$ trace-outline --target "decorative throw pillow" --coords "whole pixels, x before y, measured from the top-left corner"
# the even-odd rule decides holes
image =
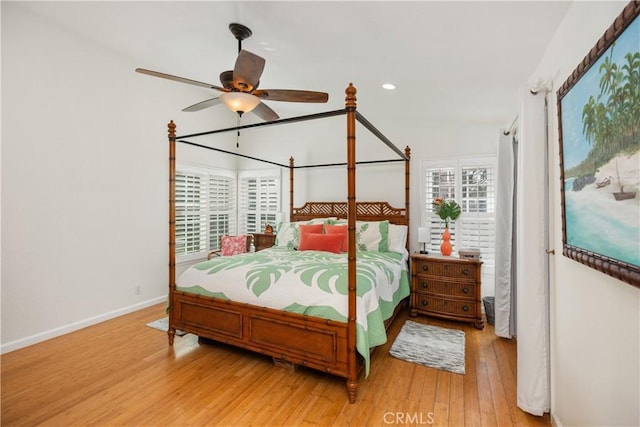
[[[298,227],[299,223],[295,222],[280,222],[277,228],[276,235],[275,246],[283,247],[287,247],[291,249],[295,248],[299,239],[299,229]]]
[[[239,254],[246,253],[247,237],[246,235],[241,235],[237,236],[221,236],[221,248],[220,252],[221,256],[227,256]]]
[[[396,225],[390,223],[388,230],[388,251],[391,252],[404,253],[406,250],[406,243],[408,228],[406,225]]]
[[[319,219],[314,219],[309,221],[287,222],[282,222],[278,224],[276,235],[275,246],[282,247],[287,247],[290,249],[294,249],[298,247],[300,236],[300,225],[322,225],[329,220]]]
[[[335,253],[340,253],[342,244],[343,237],[339,234],[306,233],[301,235],[300,242],[298,249],[300,251],[314,250],[319,251],[323,251]]]
[[[348,252],[348,230],[346,225],[324,225],[325,231],[327,235],[336,234],[342,236],[342,241],[341,252]]]
[[[299,227],[299,231],[300,239],[301,239],[303,234],[307,234],[312,233],[322,234],[323,232],[323,225],[324,224],[321,223],[317,224],[301,224],[297,227]]]
[[[383,221],[356,221],[356,238],[357,250],[363,251],[384,252],[388,252],[388,234],[389,220]]]

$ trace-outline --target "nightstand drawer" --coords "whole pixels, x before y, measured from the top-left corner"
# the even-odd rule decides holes
[[[477,315],[476,309],[477,305],[475,301],[470,301],[441,298],[419,292],[417,295],[417,309],[460,317],[464,317],[475,318]]]
[[[451,278],[460,278],[472,280],[476,280],[478,276],[478,269],[476,264],[470,263],[446,263],[434,261],[427,259],[414,259],[415,264],[415,273],[418,275],[426,275],[439,276]]]
[[[476,282],[454,281],[446,281],[433,279],[429,277],[419,276],[415,280],[416,286],[415,291],[441,295],[454,296],[462,298],[476,299]]]

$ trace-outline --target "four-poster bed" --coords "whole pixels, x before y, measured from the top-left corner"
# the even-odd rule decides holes
[[[349,401],[355,403],[359,371],[368,368],[368,352],[363,356],[361,348],[356,349],[356,331],[362,331],[362,319],[356,319],[356,312],[362,313],[363,300],[370,297],[357,293],[356,281],[362,289],[360,264],[374,253],[356,256],[357,245],[356,225],[378,223],[405,226],[403,257],[398,257],[405,265],[408,253],[409,197],[410,150],[400,151],[370,123],[356,111],[356,90],[351,83],[346,90],[346,106],[344,110],[233,128],[176,137],[175,124],[169,122],[170,168],[169,275],[169,344],[173,344],[176,329],[271,356],[278,362],[302,365],[346,378]],[[321,317],[304,312],[298,313],[225,298],[215,297],[216,293],[192,293],[177,284],[175,252],[175,210],[176,142],[199,145],[179,139],[224,131],[334,116],[340,114],[347,115],[347,178],[348,196],[346,202],[308,202],[300,208],[294,208],[294,161],[290,158],[290,219],[292,223],[329,218],[337,222],[346,222],[348,248],[346,260],[342,257],[346,266],[346,296],[340,295],[343,304],[346,298],[344,319]],[[405,165],[405,208],[395,208],[384,202],[356,202],[355,189],[356,163],[377,163],[385,161],[356,162],[356,120],[401,157],[392,161],[402,161]],[[383,327],[388,327],[408,295],[408,273],[404,267],[388,292],[394,293],[393,307],[387,307]],[[384,271],[373,280],[372,294],[376,294],[378,286],[384,292],[383,284],[379,283],[380,276],[394,276],[386,266]],[[222,269],[214,264],[202,263],[200,270]],[[253,263],[270,262],[267,256],[258,259]],[[244,290],[243,283],[234,282],[237,290]],[[208,263],[221,262],[232,263],[236,261],[218,259]],[[383,264],[388,261],[376,259],[375,264]],[[330,257],[329,253],[322,259],[329,263]],[[405,294],[402,279],[407,281]],[[372,303],[378,306],[380,300]]]

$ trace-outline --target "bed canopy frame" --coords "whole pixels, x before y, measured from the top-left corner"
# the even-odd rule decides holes
[[[168,124],[169,156],[169,321],[168,335],[169,344],[173,345],[176,329],[195,334],[272,356],[277,361],[307,366],[346,378],[349,403],[355,403],[357,388],[357,378],[362,367],[356,349],[356,219],[364,221],[388,220],[399,225],[409,226],[410,175],[410,148],[406,146],[404,153],[356,110],[356,89],[351,82],[346,89],[345,109],[184,135],[176,137],[176,124],[172,121]],[[176,176],[176,142],[266,163],[290,169],[290,194],[289,213],[290,221],[299,221],[321,217],[347,218],[348,238],[348,313],[346,327],[344,323],[240,303],[180,292],[176,288],[175,229],[176,217],[175,194]],[[271,126],[319,119],[346,114],[347,134],[347,162],[295,166],[291,157],[288,165],[187,141],[190,138],[263,126]],[[405,162],[405,208],[395,208],[384,202],[356,202],[356,164]],[[347,166],[347,202],[308,202],[299,208],[294,208],[294,169],[339,166]],[[391,160],[356,161],[356,120],[400,157]],[[409,248],[409,233],[405,247]],[[288,336],[299,345],[289,342]]]

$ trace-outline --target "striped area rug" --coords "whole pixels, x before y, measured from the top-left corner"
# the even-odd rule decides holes
[[[401,330],[389,351],[392,356],[406,361],[459,374],[465,374],[465,331],[444,328],[415,322],[407,320]]]

